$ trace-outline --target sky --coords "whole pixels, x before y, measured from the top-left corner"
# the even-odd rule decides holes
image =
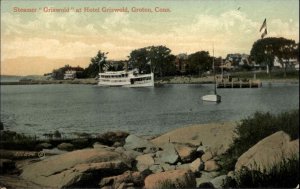
[[[1,75],[42,75],[67,64],[74,66],[88,67],[91,58],[97,54],[98,50],[110,53],[106,56],[111,60],[123,60],[127,58],[132,50],[153,45],[163,45],[171,49],[173,54],[186,53],[190,54],[202,50],[209,51],[211,55],[214,47],[214,55],[225,57],[230,53],[244,53],[249,54],[253,43],[261,37],[259,30],[265,18],[267,19],[267,27],[268,33],[266,37],[284,37],[299,42],[299,0],[293,0],[177,0],[77,0],[70,1],[54,0],[49,1],[37,0],[1,0]],[[102,10],[106,9],[127,8],[129,12],[84,12],[84,7]],[[52,8],[69,9],[69,12],[47,12]],[[133,12],[137,9],[151,9],[153,12]],[[35,9],[36,12],[14,11],[18,9]],[[168,12],[155,12],[156,7],[160,9],[168,10]]]

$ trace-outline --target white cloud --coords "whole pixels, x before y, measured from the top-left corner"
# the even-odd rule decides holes
[[[285,22],[280,19],[273,19],[269,22],[268,27],[269,36],[276,37],[284,37],[289,39],[293,39],[297,41],[299,41],[299,23],[297,22],[295,22],[290,19],[289,21]]]
[[[14,14],[10,13],[3,13],[1,19],[2,32],[4,32],[4,35],[15,35],[20,36],[24,34],[29,33],[35,32],[35,33],[40,35],[44,35],[48,33],[51,34],[55,33],[56,34],[65,35],[67,32],[67,35],[89,35],[98,33],[98,31],[95,27],[96,23],[90,23],[85,20],[89,20],[89,15],[81,16],[79,13],[67,13],[59,15],[52,13],[38,13],[34,14],[34,18],[28,21],[26,21],[19,15]]]
[[[227,53],[239,52],[248,54],[253,43],[260,38],[259,28],[261,23],[251,19],[250,16],[240,11],[233,10],[225,12],[217,16],[213,15],[209,15],[205,12],[197,15],[190,22],[180,23],[171,23],[168,30],[142,32],[142,31],[134,28],[135,24],[126,13],[113,13],[108,15],[103,22],[99,21],[86,21],[90,18],[75,13],[71,13],[59,15],[55,14],[37,14],[35,20],[24,22],[20,16],[7,13],[2,14],[1,26],[4,26],[2,35],[15,36],[10,38],[2,37],[3,41],[1,45],[2,51],[2,60],[5,58],[12,58],[20,56],[43,56],[51,58],[71,58],[83,56],[93,56],[99,49],[110,52],[109,57],[114,58],[126,58],[133,49],[139,48],[151,45],[165,45],[171,49],[175,54],[183,52],[191,53],[196,51],[203,50],[211,51],[213,41],[215,44],[215,56],[226,56]],[[291,19],[285,22],[279,19],[273,19],[268,22],[268,36],[273,36],[277,37],[281,36],[299,41],[299,24],[295,21]],[[23,35],[29,32],[35,32],[40,35],[34,38],[26,38]],[[88,40],[87,38],[92,38],[96,41]],[[49,36],[45,38],[41,36]]]
[[[97,49],[97,45],[89,45],[85,43],[81,42],[73,42],[63,43],[58,40],[54,39],[31,38],[29,39],[16,38],[16,39],[10,42],[3,44],[2,53],[3,59],[14,58],[25,56],[32,57],[38,57],[57,58],[72,59],[78,57],[93,56]]]
[[[121,12],[116,12],[118,13],[113,13],[109,15],[109,16],[105,18],[103,25],[101,27],[107,30],[110,30],[117,26],[123,25],[121,26],[126,26],[130,24],[129,15],[129,14]]]

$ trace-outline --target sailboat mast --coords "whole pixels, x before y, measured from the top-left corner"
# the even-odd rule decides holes
[[[214,81],[214,93],[216,96],[217,92],[216,89],[217,91],[216,87],[217,89],[216,84],[216,79],[215,72],[214,59],[214,42],[213,44],[213,61],[212,65],[213,69]]]

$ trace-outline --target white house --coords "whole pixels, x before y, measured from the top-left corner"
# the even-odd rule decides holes
[[[64,80],[71,79],[75,79],[76,77],[76,71],[74,70],[67,70],[64,75]]]

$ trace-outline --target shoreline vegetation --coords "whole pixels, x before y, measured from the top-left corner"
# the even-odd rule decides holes
[[[228,78],[229,76],[236,79],[256,80],[265,83],[299,83],[299,71],[288,72],[285,78],[281,71],[274,71],[269,75],[264,72],[256,72],[258,73],[250,72],[237,72],[229,74],[225,74],[223,78]],[[98,80],[94,78],[79,79],[67,80],[49,80],[42,76],[26,76],[17,81],[1,81],[1,85],[23,85],[46,84],[84,84],[97,85]],[[177,76],[159,77],[155,79],[155,85],[168,84],[214,84],[214,77],[211,75],[206,75],[201,77],[199,76]],[[221,78],[221,75],[217,75],[217,77]]]
[[[48,138],[42,140],[37,137],[31,137],[11,131],[5,130],[1,122],[1,143],[0,147],[1,163],[0,185],[9,188],[131,188],[205,188],[209,187],[218,188],[249,188],[258,187],[295,188],[299,183],[299,109],[277,114],[258,112],[238,122],[227,122],[192,125],[179,128],[158,136],[137,136],[132,133],[117,131],[97,134],[94,138],[90,135],[80,135],[76,138],[62,138],[60,133],[56,131],[46,136]]]

